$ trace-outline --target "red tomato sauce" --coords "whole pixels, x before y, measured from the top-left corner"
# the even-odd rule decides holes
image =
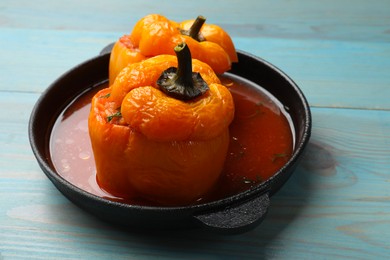
[[[221,75],[222,84],[228,87],[232,94],[235,105],[235,116],[230,128],[230,145],[223,172],[219,181],[212,192],[199,199],[198,203],[210,201],[230,196],[248,189],[268,179],[273,175],[290,159],[294,145],[294,139],[291,119],[281,103],[267,92],[251,82],[230,74]],[[59,175],[74,185],[92,194],[112,200],[133,204],[147,204],[147,202],[139,201],[129,201],[113,196],[100,188],[96,180],[96,172],[92,149],[88,132],[88,117],[90,109],[90,102],[94,94],[99,90],[106,87],[106,83],[88,90],[79,96],[67,107],[54,124],[50,140],[50,153],[52,162]]]

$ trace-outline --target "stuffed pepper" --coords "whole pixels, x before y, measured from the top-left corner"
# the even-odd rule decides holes
[[[161,15],[154,14],[146,16],[137,22],[130,35],[124,35],[115,43],[110,56],[109,75],[110,86],[118,74],[127,64],[137,62],[161,54],[169,54],[174,55],[173,49],[179,43],[184,42],[188,45],[194,59],[198,59],[208,64],[218,74],[222,73],[230,69],[232,62],[237,62],[238,60],[234,45],[229,35],[219,26],[205,23],[205,18],[200,16],[195,20],[189,20],[179,23],[168,19]]]
[[[210,66],[203,62],[191,58],[191,54],[187,45],[184,43],[174,47],[175,55],[159,55],[125,67],[110,87],[102,90],[93,97],[89,121],[89,131],[97,169],[97,181],[102,188],[110,193],[123,198],[139,198],[162,205],[184,205],[195,202],[210,191],[220,176],[227,153],[229,142],[229,132],[228,128],[234,117],[234,106],[231,94],[227,88],[222,85]]]

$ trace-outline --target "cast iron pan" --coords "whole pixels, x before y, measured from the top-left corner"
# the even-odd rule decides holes
[[[238,50],[239,63],[233,65],[230,73],[243,77],[261,86],[277,98],[288,110],[292,119],[295,130],[296,144],[291,159],[277,172],[268,180],[251,189],[221,200],[196,205],[180,207],[163,207],[131,205],[112,201],[91,194],[73,185],[58,175],[51,162],[49,151],[49,140],[53,125],[58,116],[71,101],[82,92],[92,86],[107,80],[109,59],[110,52],[112,45],[105,47],[100,55],[85,62],[73,68],[64,74],[46,89],[37,102],[32,112],[29,123],[29,138],[32,149],[42,170],[53,183],[67,198],[80,207],[100,218],[110,222],[132,228],[151,229],[174,229],[201,226],[217,232],[228,233],[239,233],[247,231],[255,227],[264,219],[270,205],[270,198],[288,179],[295,169],[309,140],[311,131],[311,118],[310,109],[304,95],[295,83],[286,75],[276,67],[262,59]]]

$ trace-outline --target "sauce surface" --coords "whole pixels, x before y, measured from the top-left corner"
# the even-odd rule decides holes
[[[291,156],[294,144],[294,139],[291,121],[282,104],[267,92],[251,82],[231,74],[225,74],[221,76],[221,83],[228,87],[232,94],[235,105],[235,116],[230,128],[230,145],[223,172],[219,181],[212,192],[199,199],[197,203],[210,201],[230,196],[250,188],[268,179],[286,163]],[[142,201],[129,201],[113,196],[100,188],[96,180],[96,172],[92,149],[88,132],[88,117],[90,109],[90,102],[94,94],[99,90],[106,87],[106,83],[82,93],[70,104],[58,118],[53,128],[50,140],[50,154],[52,162],[59,175],[74,185],[92,194],[112,200],[133,204],[148,204]]]

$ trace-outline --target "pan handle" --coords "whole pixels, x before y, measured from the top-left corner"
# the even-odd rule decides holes
[[[106,54],[111,53],[113,47],[115,43],[113,43],[115,42],[111,43],[106,46],[101,50],[99,54],[101,55],[105,55]]]
[[[229,206],[220,210],[214,211],[212,212],[202,213],[193,217],[203,226],[216,232],[223,233],[234,234],[238,233],[242,233],[252,229],[260,223],[265,217],[268,211],[270,204],[269,193],[267,192],[255,198],[237,205]]]
[[[257,197],[239,204],[231,206],[215,211],[197,214],[192,217],[201,225],[207,228],[220,233],[227,233],[229,234],[242,233],[252,229],[262,222],[268,211],[270,204],[269,193],[267,192]],[[100,55],[110,54],[115,43],[113,42],[104,47],[101,51]]]

